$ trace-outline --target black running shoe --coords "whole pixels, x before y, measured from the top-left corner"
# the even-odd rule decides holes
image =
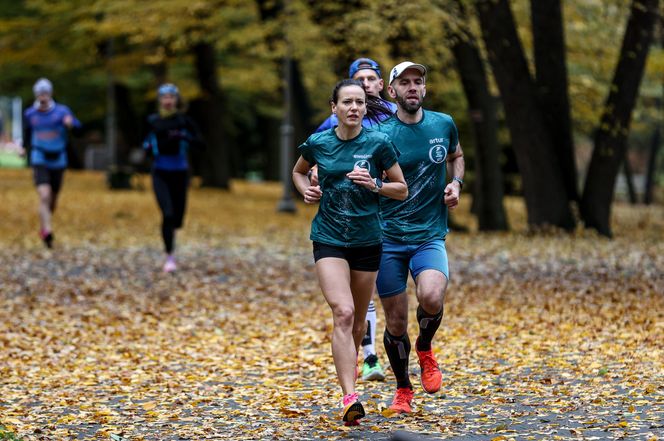
[[[41,230],[40,235],[40,236],[47,248],[52,249],[53,247],[54,236],[52,232],[42,231]]]

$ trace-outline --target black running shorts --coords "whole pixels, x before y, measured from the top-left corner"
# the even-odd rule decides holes
[[[52,169],[42,165],[34,165],[33,168],[33,175],[35,187],[36,186],[47,184],[51,186],[52,194],[57,194],[61,187],[64,173],[64,169]]]
[[[380,263],[382,251],[382,244],[363,247],[343,247],[319,243],[314,241],[313,244],[313,252],[315,261],[328,257],[340,258],[347,261],[351,270],[373,272],[378,271]]]

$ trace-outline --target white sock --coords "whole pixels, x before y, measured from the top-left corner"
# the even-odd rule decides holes
[[[377,318],[376,309],[373,300],[371,300],[368,307],[368,311],[366,316],[367,324],[367,335],[364,336],[362,349],[365,359],[370,355],[376,355],[375,346],[376,324]]]

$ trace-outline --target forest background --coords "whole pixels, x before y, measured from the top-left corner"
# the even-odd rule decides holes
[[[664,403],[662,359],[664,352],[664,205],[661,143],[664,72],[663,4],[656,0],[329,1],[135,0],[0,0],[0,96],[19,96],[29,106],[35,79],[46,75],[55,84],[55,99],[69,105],[86,126],[71,145],[72,168],[84,166],[86,152],[106,148],[108,116],[114,115],[117,134],[114,166],[146,171],[130,154],[140,146],[146,115],[154,110],[157,84],[174,81],[209,141],[206,156],[192,158],[202,186],[191,188],[186,225],[178,236],[179,272],[162,274],[158,211],[146,175],[135,174],[135,191],[110,191],[100,172],[68,171],[56,218],[58,247],[44,250],[37,234],[36,198],[28,169],[0,171],[0,440],[310,439],[397,439],[397,431],[407,431],[416,439],[512,440],[517,439],[661,439]],[[435,350],[444,375],[444,392],[433,395],[417,392],[416,413],[405,419],[383,413],[393,394],[393,375],[384,383],[358,382],[369,412],[365,424],[352,430],[338,424],[338,388],[329,349],[332,323],[317,285],[307,232],[317,207],[297,203],[297,213],[274,213],[283,186],[252,180],[279,180],[281,128],[288,121],[295,127],[291,152],[329,114],[328,97],[335,82],[346,75],[349,62],[362,55],[377,59],[385,72],[405,58],[429,66],[427,107],[455,116],[467,161],[467,182],[448,242],[452,278]],[[288,119],[284,100],[287,83],[294,99]],[[639,204],[614,201],[625,196]]]
[[[113,111],[116,149],[110,161],[114,166],[136,165],[130,153],[141,145],[146,115],[154,110],[156,85],[168,81],[178,84],[190,112],[201,125],[210,148],[192,161],[205,186],[229,188],[232,178],[279,179],[280,128],[285,116],[284,94],[286,65],[290,69],[291,119],[294,130],[292,152],[329,113],[328,95],[337,80],[346,76],[349,63],[362,55],[376,59],[385,71],[406,58],[429,66],[427,108],[451,114],[458,125],[467,159],[468,187],[480,230],[509,230],[503,203],[504,194],[523,195],[531,228],[552,226],[573,230],[582,224],[611,237],[611,206],[618,176],[625,174],[623,187],[633,202],[654,202],[662,181],[661,127],[664,66],[663,5],[657,0],[516,0],[358,1],[336,2],[297,0],[165,0],[142,2],[133,0],[61,1],[35,0],[0,0],[0,95],[19,95],[27,104],[32,101],[31,86],[38,77],[46,76],[55,83],[55,99],[68,104],[85,124],[85,133],[72,144],[72,167],[83,167],[86,149],[108,142],[108,114]]]

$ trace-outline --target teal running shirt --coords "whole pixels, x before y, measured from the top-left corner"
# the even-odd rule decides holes
[[[458,142],[458,131],[451,116],[441,113],[423,110],[423,118],[416,124],[406,124],[399,120],[396,114],[377,126],[376,130],[388,134],[400,153],[399,162],[408,186],[409,194],[406,200],[402,201],[381,197],[380,202],[384,238],[404,243],[421,243],[435,239],[444,239],[447,233],[447,208],[444,204],[444,189],[446,185],[446,172],[447,154],[456,152]]]
[[[332,128],[312,135],[298,148],[301,155],[311,166],[318,165],[318,178],[322,194],[318,211],[312,223],[310,239],[324,244],[345,247],[362,247],[380,244],[382,240],[381,228],[379,216],[379,195],[352,182],[346,175],[356,167],[367,168],[372,177],[380,178],[383,172],[393,166],[397,161],[398,152],[387,135],[371,129],[363,128],[358,136],[350,140],[340,140]]]

